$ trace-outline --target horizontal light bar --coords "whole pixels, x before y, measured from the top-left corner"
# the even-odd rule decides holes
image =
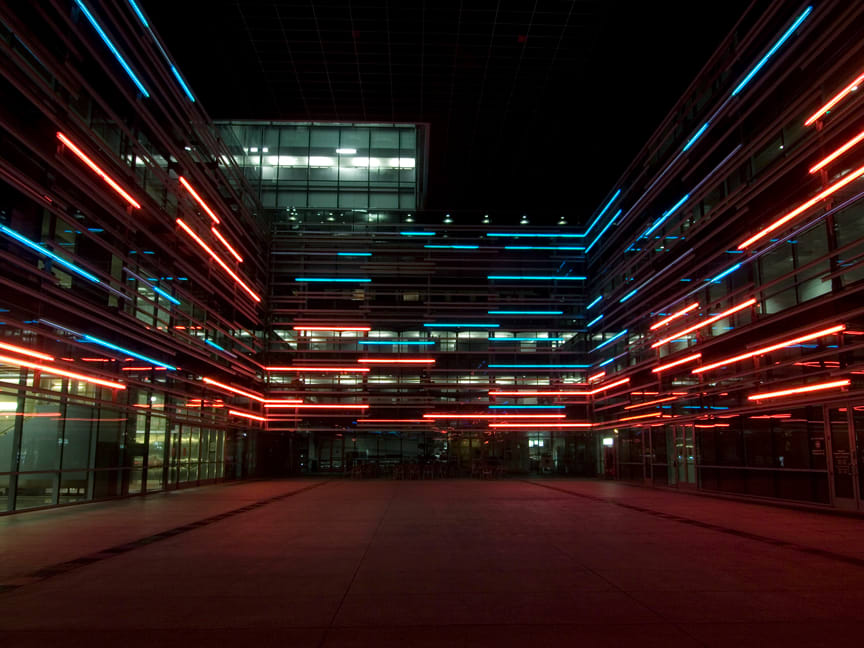
[[[150,97],[149,93],[141,81],[133,71],[130,66],[90,11],[81,0],[75,0],[76,4],[82,12],[118,62],[141,93],[146,98]]]
[[[372,280],[368,278],[321,278],[297,277],[294,282],[305,283],[310,283],[314,282],[323,283],[368,283]]]
[[[813,10],[813,6],[808,6],[799,16],[781,37],[775,43],[763,57],[754,66],[745,77],[732,92],[731,96],[736,96],[745,87],[767,62],[788,39]]]
[[[370,372],[370,368],[353,366],[345,367],[325,367],[303,366],[269,366],[263,368],[267,371],[276,372],[287,372],[291,371],[306,372],[313,372],[358,373]]]
[[[552,281],[561,280],[574,280],[583,281],[587,278],[583,276],[523,276],[501,275],[488,275],[486,279],[493,280],[554,280]]]
[[[806,393],[841,387],[849,386],[851,382],[849,379],[834,381],[810,385],[771,392],[758,393],[748,396],[748,400],[755,401],[775,398],[802,393]]]
[[[583,369],[590,368],[592,365],[582,364],[488,364],[488,368],[526,369]]]
[[[656,348],[664,344],[702,328],[728,316],[745,309],[756,304],[756,298],[750,298],[744,302],[718,314],[712,316],[701,322],[675,333],[652,344],[650,348]]]
[[[265,399],[261,396],[248,391],[233,387],[206,377],[202,377],[202,381],[205,383],[251,399],[259,402],[264,403]]]
[[[479,246],[475,245],[424,245],[424,248],[433,249],[479,249]]]
[[[671,368],[684,364],[688,362],[694,361],[700,358],[702,354],[700,353],[696,353],[666,364],[660,365],[652,369],[652,373],[660,373]]]
[[[586,311],[591,309],[596,305],[603,299],[603,295],[599,295],[586,306]]]
[[[606,374],[605,370],[587,377],[588,382],[593,382],[597,380],[604,378]]]
[[[364,345],[403,345],[426,346],[434,345],[437,342],[429,340],[395,340],[359,340],[357,344]]]
[[[122,353],[144,361],[159,367],[164,367],[169,370],[177,370],[177,368],[171,365],[154,359],[144,355],[116,345],[96,337],[84,334],[83,339],[84,341],[96,344]]]
[[[554,409],[565,409],[565,405],[489,405],[488,409],[500,409],[504,410],[517,409],[530,409],[535,410],[539,409],[543,410]]]
[[[261,402],[268,404],[301,404],[303,403],[302,399],[266,399]]]
[[[437,328],[441,327],[450,328],[499,328],[500,324],[490,323],[492,324],[466,323],[437,323],[424,323],[423,326],[427,328]]]
[[[611,338],[603,342],[599,345],[590,351],[592,352],[596,351],[614,342],[623,336],[627,334],[628,330],[625,329]]]
[[[508,414],[490,414],[454,413],[440,414],[436,413],[434,414],[424,414],[423,417],[429,419],[504,419],[511,418],[539,420],[559,419],[566,418],[565,414],[540,415],[518,414],[506,415]]]
[[[385,419],[359,419],[355,422],[358,424],[371,423],[392,423],[431,424],[435,422],[430,419]]]
[[[786,340],[742,354],[728,358],[705,365],[693,370],[692,373],[697,374],[753,357],[806,341],[833,334],[842,332],[846,328],[843,324],[832,326],[824,329]]]
[[[261,298],[229,267],[183,220],[178,218],[176,221],[186,233],[220,265],[225,272],[231,276],[238,285],[257,302],[261,302]]]
[[[402,231],[399,235],[406,236],[435,236],[437,232],[419,231]]]
[[[488,233],[484,234],[488,237],[498,237],[521,238],[582,238],[586,235],[584,234],[541,233]]]
[[[370,406],[366,404],[309,404],[289,405],[264,403],[265,408],[270,408],[274,409],[279,408],[308,409],[368,409]]]
[[[231,415],[258,421],[261,422],[267,422],[267,418],[256,415],[250,413],[244,412],[237,410],[229,410],[227,414]]]
[[[337,154],[356,154],[357,150],[353,148],[337,148],[336,151]]]
[[[0,225],[0,230],[20,243],[49,258],[71,271],[95,283],[101,283],[99,279],[94,275],[68,261],[39,244],[25,237],[14,230],[3,225]]]
[[[826,104],[821,107],[811,116],[804,122],[804,126],[809,126],[826,113],[844,98],[858,87],[864,80],[864,73],[862,73],[844,88],[830,99]]]
[[[864,130],[848,141],[829,155],[822,159],[809,169],[809,173],[812,174],[821,169],[853,147],[864,139]]]
[[[673,401],[677,399],[677,396],[671,396],[644,402],[640,403],[632,404],[624,407],[623,409],[626,410],[636,409],[653,405],[665,402]]]
[[[628,383],[630,380],[629,376],[628,378],[623,378],[608,384],[600,386],[589,392],[591,395],[603,392],[615,387]]]
[[[0,355],[0,363],[9,364],[15,366],[36,369],[46,373],[70,378],[115,389],[125,389],[126,385],[119,383],[80,374],[52,366],[43,365],[12,357]]]
[[[429,358],[407,359],[370,358],[360,358],[356,361],[359,363],[380,364],[435,364],[436,360]]]
[[[744,241],[737,246],[738,249],[745,249],[789,221],[796,217],[822,200],[864,175],[864,165],[847,175],[841,180],[835,183],[801,205]]]
[[[299,325],[297,326],[292,326],[293,330],[300,331],[353,331],[366,332],[371,331],[371,327],[363,326],[358,326],[314,325]]]
[[[490,396],[508,396],[523,397],[546,396],[587,396],[593,393],[589,391],[544,391],[540,390],[526,391],[508,391],[492,391],[488,392]]]
[[[141,209],[141,205],[88,156],[66,136],[61,132],[57,132],[56,135],[59,140],[82,161],[101,178],[117,193],[126,200],[129,204],[137,209]]]
[[[230,244],[221,234],[215,227],[211,227],[211,231],[214,235],[223,245],[229,252],[239,263],[243,263],[243,258]]]
[[[549,337],[545,338],[541,337],[492,337],[487,340],[494,342],[517,341],[528,341],[539,342],[543,341],[560,342],[566,341],[564,337]]]
[[[1,342],[0,343],[0,349],[3,349],[31,357],[47,361],[53,361],[56,359],[49,355],[38,352],[28,348]]]
[[[562,315],[564,311],[539,311],[497,310],[491,310],[486,312],[487,314],[516,315]]]
[[[687,313],[699,307],[699,303],[697,302],[691,304],[683,309],[676,312],[650,326],[650,330],[655,330],[669,323],[670,322],[683,316]]]
[[[489,423],[490,428],[514,429],[521,428],[553,428],[557,429],[576,428],[590,428],[594,425],[590,423],[544,423],[540,424],[528,423]]]
[[[535,250],[558,251],[585,251],[585,246],[505,246],[504,250]]]
[[[187,190],[194,199],[209,216],[215,224],[219,224],[220,220],[213,211],[184,177],[180,175],[179,181],[183,187]]]
[[[662,416],[662,412],[655,412],[651,413],[624,417],[618,420],[622,421],[627,421],[643,419],[648,418],[654,418]]]
[[[364,252],[337,252],[337,256],[356,257],[368,257],[372,256],[372,253]]]

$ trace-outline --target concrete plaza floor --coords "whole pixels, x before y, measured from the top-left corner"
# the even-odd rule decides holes
[[[346,481],[292,480],[228,484],[138,498],[0,517],[0,645],[12,647],[297,646],[659,646],[854,646],[864,641],[864,520],[590,481]]]

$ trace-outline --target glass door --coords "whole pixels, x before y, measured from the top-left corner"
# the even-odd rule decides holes
[[[859,485],[858,462],[856,458],[856,447],[853,422],[852,407],[826,407],[826,435],[830,452],[829,471],[829,480],[831,484],[832,503],[839,508],[855,510],[860,508],[862,492]]]
[[[675,425],[675,465],[677,469],[677,484],[679,488],[694,488],[697,482],[696,475],[695,446],[695,428],[691,425]]]

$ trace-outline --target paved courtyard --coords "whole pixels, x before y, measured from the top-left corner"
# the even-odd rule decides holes
[[[864,640],[864,520],[589,481],[361,481],[289,480],[220,485],[132,499],[0,517],[0,645],[14,647],[47,646],[233,646],[663,646],[855,646]]]

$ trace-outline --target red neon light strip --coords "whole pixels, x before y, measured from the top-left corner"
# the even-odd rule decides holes
[[[308,326],[303,325],[299,326],[294,326],[292,330],[303,331],[362,331],[366,332],[371,331],[371,327],[361,326],[332,326],[322,325]]]
[[[233,387],[211,379],[207,377],[203,377],[202,380],[206,383],[226,390],[237,394],[263,403],[265,399],[259,395],[237,388]]]
[[[659,373],[668,369],[697,359],[701,357],[702,353],[696,353],[691,355],[675,361],[662,365],[660,365],[652,369],[652,373]]]
[[[736,249],[744,249],[802,213],[820,201],[864,175],[864,165],[847,175],[841,180],[830,186],[818,194],[784,216],[776,220],[772,224],[758,232],[738,245]]]
[[[183,220],[178,218],[176,221],[217,263],[257,302],[261,301],[260,297],[247,286],[239,276],[230,269],[227,265]]]
[[[697,374],[745,359],[760,355],[801,342],[818,338],[823,336],[841,332],[845,329],[845,325],[836,325],[818,331],[794,338],[790,339],[743,354],[705,365],[693,370],[692,373]]]
[[[809,169],[809,173],[812,174],[819,170],[850,149],[864,139],[864,131],[863,131],[857,135],[839,148],[828,156],[824,158],[815,165]]]
[[[754,401],[775,398],[790,395],[810,392],[847,386],[852,382],[848,379],[835,381],[776,391],[755,394],[748,396],[748,400]]]
[[[428,358],[418,359],[389,359],[383,358],[379,359],[367,358],[359,358],[358,363],[392,364],[434,364],[437,360]]]
[[[614,382],[597,388],[588,393],[592,395],[608,390],[612,388],[630,382],[630,377],[624,378]]]
[[[140,209],[141,205],[136,201],[115,181],[110,177],[80,149],[61,132],[56,132],[58,139],[82,161],[92,170],[98,175],[133,207]]]
[[[539,415],[503,414],[460,414],[455,413],[451,414],[424,414],[423,417],[429,419],[521,419],[541,419],[545,420],[552,419],[561,419],[566,418],[566,414]]]
[[[16,366],[37,369],[46,373],[62,376],[115,389],[124,389],[127,387],[120,383],[100,379],[72,372],[51,366],[47,366],[11,357],[0,355],[0,362]]]
[[[570,423],[566,424],[558,423],[543,423],[539,424],[527,423],[493,423],[489,424],[489,428],[535,428],[539,427],[546,428],[589,428],[594,425],[590,423]]]
[[[205,202],[183,176],[179,176],[179,181],[186,189],[216,224],[220,224],[220,220]]]
[[[272,400],[266,399],[262,401],[266,404],[300,404],[304,402],[300,399],[274,399]]]
[[[628,421],[641,419],[648,418],[655,418],[663,415],[661,412],[655,412],[653,413],[645,414],[626,417],[621,418],[620,421]]]
[[[336,404],[331,405],[319,404],[306,404],[286,405],[265,403],[265,408],[283,408],[306,409],[367,409],[371,406],[367,404],[350,405]]]
[[[236,251],[221,234],[215,227],[211,227],[211,231],[214,235],[223,245],[234,257],[238,262],[242,263],[243,259]]]
[[[594,392],[586,391],[582,391],[578,392],[574,391],[492,391],[488,392],[490,396],[567,396],[571,395],[580,396],[587,396],[592,394]]]
[[[720,313],[712,316],[705,320],[699,323],[660,340],[652,344],[650,348],[655,348],[680,337],[688,334],[726,317],[742,310],[756,304],[755,298],[752,298],[738,305]]]
[[[262,422],[267,422],[267,418],[236,410],[229,410],[227,414],[245,418]]]
[[[150,370],[163,371],[167,370],[167,367],[143,366],[139,367],[122,367],[120,371],[139,371]]]
[[[371,369],[367,367],[322,367],[300,366],[286,366],[282,367],[278,366],[274,366],[270,367],[265,367],[265,370],[274,372],[289,371],[314,372],[337,372],[341,373],[358,372],[363,373],[371,371]]]
[[[603,371],[588,377],[588,381],[591,382],[598,380],[602,378],[606,375],[606,371]]]
[[[626,406],[622,409],[626,410],[635,409],[669,401],[677,400],[677,396],[670,396],[642,403],[634,404]]]
[[[56,359],[49,355],[38,352],[27,348],[1,342],[0,343],[0,348],[39,359],[49,361],[53,361]]]
[[[695,309],[699,307],[698,301],[677,312],[665,318],[650,326],[648,330],[655,330]]]
[[[857,86],[864,80],[864,73],[863,73],[854,80],[842,90],[838,93],[815,113],[804,122],[804,126],[809,126],[828,111],[852,91]]]

